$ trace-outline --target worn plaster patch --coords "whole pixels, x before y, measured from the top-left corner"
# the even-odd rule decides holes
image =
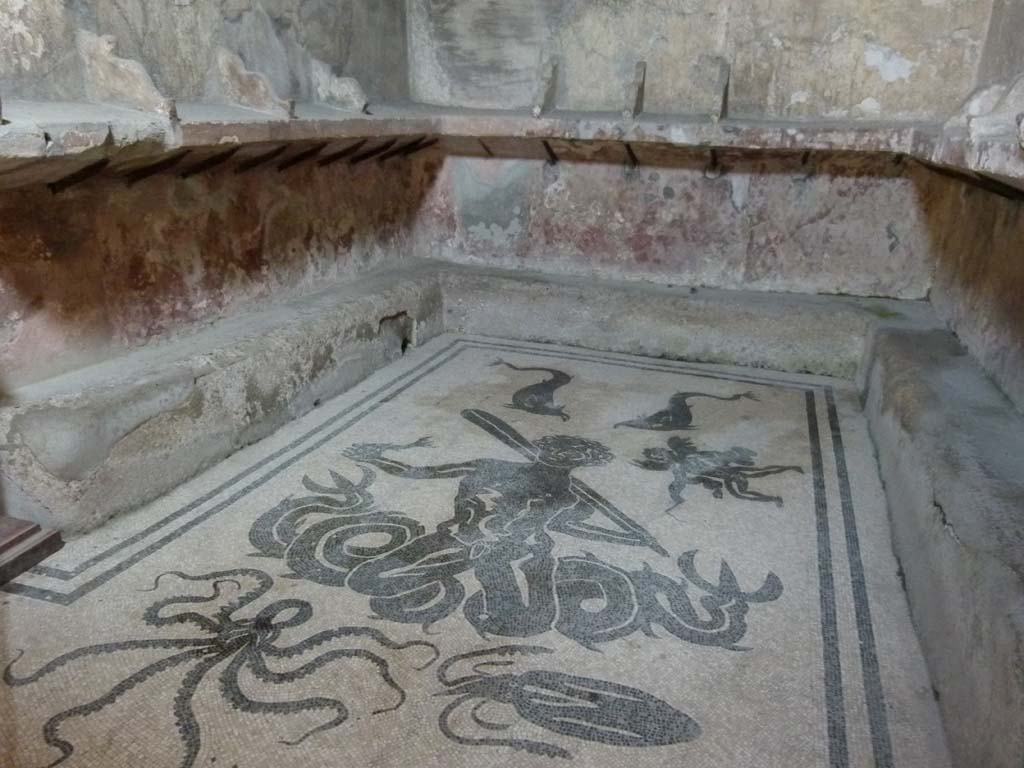
[[[731,204],[736,212],[741,211],[745,206],[748,198],[751,180],[751,175],[748,173],[735,173],[729,175]]]
[[[872,115],[877,115],[881,114],[882,107],[879,101],[871,96],[858,103],[854,108],[854,110],[863,114]]]
[[[874,43],[866,43],[864,54],[864,61],[867,66],[877,71],[883,81],[889,83],[908,79],[918,65],[892,48]]]
[[[44,37],[39,33],[38,28],[42,22],[42,18],[36,18],[38,10],[33,8],[26,0],[6,0],[0,7],[0,52],[3,52],[3,59],[7,59],[8,65],[0,64],[0,73],[9,67],[15,65],[22,70],[29,70],[41,59],[45,51]]]

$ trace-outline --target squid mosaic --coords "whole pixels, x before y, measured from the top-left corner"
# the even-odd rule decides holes
[[[437,679],[445,687],[437,696],[452,697],[439,716],[439,729],[449,739],[463,746],[478,747],[506,747],[552,758],[571,758],[574,754],[561,746],[512,734],[513,723],[486,719],[481,713],[486,708],[513,714],[521,721],[559,735],[615,747],[652,747],[686,743],[699,737],[701,730],[697,722],[660,699],[635,688],[602,680],[547,670],[530,670],[519,673],[493,671],[514,666],[514,657],[552,654],[552,649],[536,646],[503,646],[458,654],[437,667]],[[457,716],[468,707],[468,727],[456,723]],[[450,673],[461,665],[471,665],[466,674],[453,678]]]

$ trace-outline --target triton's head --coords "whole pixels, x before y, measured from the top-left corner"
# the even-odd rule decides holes
[[[538,450],[538,461],[550,466],[565,468],[572,468],[588,466],[601,466],[610,463],[614,457],[611,451],[601,443],[576,436],[555,435],[542,437],[534,442]]]

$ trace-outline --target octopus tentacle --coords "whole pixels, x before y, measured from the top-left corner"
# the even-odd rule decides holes
[[[96,655],[108,654],[139,649],[174,649],[197,648],[210,645],[210,639],[194,638],[196,639],[174,639],[134,640],[94,645],[77,649],[55,658],[27,677],[15,677],[12,672],[12,667],[24,656],[24,651],[19,649],[15,657],[4,669],[2,679],[7,685],[12,687],[34,683],[61,667],[80,658]]]
[[[439,658],[440,652],[435,644],[424,641],[413,641],[401,643],[392,640],[379,630],[363,627],[343,627],[318,633],[292,646],[282,648],[271,644],[267,644],[261,647],[261,651],[270,656],[285,658],[301,655],[312,649],[337,638],[350,637],[366,637],[375,641],[380,645],[391,650],[404,650],[415,647],[422,647],[430,650],[433,656],[425,665],[413,667],[419,671],[430,666]]]
[[[500,731],[507,730],[512,726],[508,724],[496,723],[485,720],[479,715],[479,710],[488,704],[493,703],[487,699],[483,699],[474,705],[470,713],[473,722],[481,727],[489,730]]]
[[[193,576],[179,571],[166,572],[157,577],[154,588],[158,585],[160,579],[170,574],[186,581],[214,581],[214,594],[207,598],[185,597],[173,597],[151,606],[143,616],[148,623],[152,623],[151,619],[161,624],[172,623],[184,620],[178,617],[161,617],[158,612],[164,607],[177,604],[193,604],[199,602],[208,602],[220,598],[220,585],[227,583],[233,583],[241,589],[241,579],[246,578],[254,580],[257,586],[237,596],[218,610],[220,616],[229,616],[239,609],[251,603],[269,591],[273,585],[273,578],[261,570],[241,568]],[[191,618],[199,614],[183,614]],[[214,621],[206,617],[201,617],[208,622]]]
[[[203,678],[211,669],[224,660],[224,655],[217,655],[197,665],[187,673],[174,699],[174,711],[177,727],[185,752],[180,768],[193,768],[198,757],[201,747],[201,729],[192,707],[191,702]]]
[[[566,750],[555,745],[524,739],[509,739],[489,737],[480,738],[470,737],[458,734],[453,729],[451,723],[451,716],[460,706],[476,697],[472,695],[465,695],[454,700],[448,704],[439,716],[439,728],[446,737],[455,742],[465,746],[502,746],[525,751],[531,754],[569,759],[573,755]]]
[[[488,661],[484,662],[480,662],[472,666],[473,671],[478,675],[485,676],[490,676],[491,673],[483,671],[483,668],[488,667],[506,667],[515,665],[513,661]]]
[[[185,612],[170,616],[162,616],[161,611],[165,608],[176,605],[192,605],[209,603],[221,597],[221,587],[225,584],[232,584],[241,591],[242,587],[241,581],[231,577],[235,576],[255,578],[259,586],[254,589],[240,595],[218,610],[218,615],[227,616],[261,596],[272,587],[272,579],[265,572],[249,569],[239,569],[196,576],[192,576],[179,571],[166,572],[157,576],[151,589],[143,591],[156,591],[162,578],[171,575],[187,581],[213,581],[213,593],[208,596],[175,596],[159,601],[146,609],[143,615],[144,622],[152,626],[161,626],[180,623],[191,623],[209,632],[217,632],[220,626],[217,620],[197,612]]]
[[[449,678],[447,674],[453,666],[462,661],[488,656],[501,656],[547,654],[554,653],[551,649],[539,646],[524,646],[507,645],[492,648],[488,648],[456,655],[449,658],[437,669],[437,680],[447,687],[454,687],[475,679],[482,673],[478,672],[474,675],[470,675],[454,679]],[[483,662],[476,666],[506,666],[508,662]]]
[[[391,707],[374,710],[373,715],[396,710],[402,706],[406,699],[406,692],[391,676],[388,662],[379,656],[368,651],[359,649],[341,649],[324,653],[296,670],[285,672],[276,672],[269,669],[258,653],[252,653],[249,662],[250,668],[258,678],[265,682],[280,683],[292,682],[305,678],[339,658],[357,658],[369,661],[375,665],[385,683],[400,695],[398,703]]]
[[[242,690],[238,680],[239,674],[243,667],[254,659],[256,654],[250,651],[246,653],[239,653],[220,674],[220,685],[223,696],[239,710],[247,713],[260,714],[295,714],[301,712],[315,710],[333,710],[337,713],[331,720],[314,728],[295,740],[281,740],[282,744],[292,746],[300,744],[308,738],[318,733],[335,728],[348,720],[348,711],[344,704],[337,700],[320,697],[284,702],[267,702],[251,699]]]
[[[66,710],[52,717],[44,724],[43,731],[44,739],[48,745],[61,751],[63,755],[46,768],[52,768],[68,759],[74,751],[74,745],[61,738],[59,732],[60,725],[70,719],[95,713],[109,706],[133,688],[160,673],[206,653],[204,650],[192,650],[173,655],[153,664],[147,666],[131,675],[120,682],[104,695],[90,702]]]

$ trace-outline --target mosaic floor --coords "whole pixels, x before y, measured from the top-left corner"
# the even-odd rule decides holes
[[[521,766],[807,766],[949,766],[937,713],[891,553],[884,500],[856,394],[833,381],[448,335],[424,346],[348,393],[143,510],[75,542],[0,594],[0,765],[120,767]]]

